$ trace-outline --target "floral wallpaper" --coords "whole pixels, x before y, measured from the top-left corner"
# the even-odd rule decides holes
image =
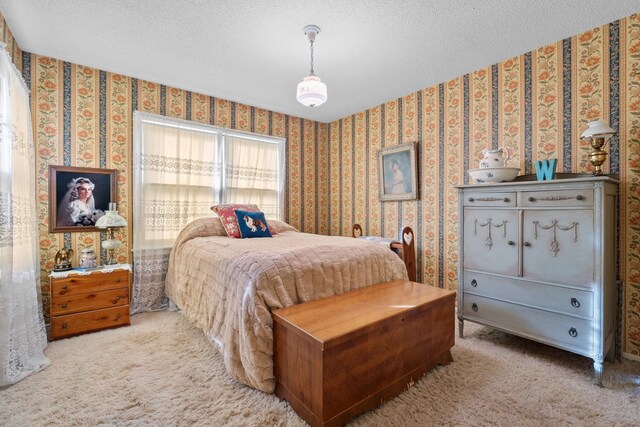
[[[365,234],[396,238],[403,227],[409,225],[416,231],[419,281],[455,290],[457,284],[458,234],[457,193],[452,186],[468,181],[466,170],[477,167],[483,148],[506,146],[512,155],[511,165],[520,167],[524,173],[533,173],[535,159],[558,157],[560,172],[591,172],[592,166],[586,157],[590,147],[578,137],[589,121],[602,118],[620,133],[611,140],[605,172],[620,175],[620,277],[623,282],[624,351],[640,356],[640,14],[629,17],[580,34],[437,85],[393,100],[329,124],[329,142],[328,165],[329,186],[328,231],[334,235],[350,235],[351,223],[357,222],[363,225]],[[420,197],[419,201],[379,203],[377,196],[378,188],[377,153],[380,148],[410,142],[418,142]]]
[[[61,164],[118,169],[118,206],[125,219],[131,216],[131,170],[132,112],[138,110],[287,138],[287,177],[284,219],[304,232],[350,236],[353,222],[362,224],[366,234],[396,237],[403,226],[411,225],[416,233],[419,279],[422,283],[454,289],[457,281],[457,195],[452,186],[468,181],[465,170],[476,167],[483,148],[507,146],[514,157],[512,164],[531,174],[535,159],[557,157],[562,172],[588,172],[592,168],[586,157],[589,148],[578,139],[587,122],[601,117],[620,133],[611,142],[605,172],[620,175],[620,277],[623,282],[624,351],[640,356],[640,14],[617,21],[402,97],[328,124],[315,122],[155,83],[20,51],[4,18],[0,19],[0,37],[30,87],[36,148],[37,206],[40,218],[40,239],[44,303],[48,310],[48,276],[56,251],[65,244],[76,249],[87,247],[99,248],[99,233],[48,234],[48,164]],[[378,199],[378,152],[381,148],[409,142],[418,142],[420,197],[417,201],[380,203]],[[120,230],[118,237],[127,243],[118,252],[119,262],[130,261],[131,229]]]

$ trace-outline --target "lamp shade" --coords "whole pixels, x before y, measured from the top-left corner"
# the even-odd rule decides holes
[[[321,82],[320,78],[314,75],[311,75],[304,78],[303,81],[298,84],[297,89],[297,100],[305,106],[314,107],[323,104],[327,99],[327,89],[325,84]]]
[[[95,226],[98,228],[109,228],[126,227],[127,223],[125,219],[120,216],[117,211],[109,210],[102,216],[97,220]]]
[[[612,136],[616,133],[615,130],[608,126],[604,120],[597,120],[588,123],[588,128],[581,133],[581,138],[600,137]]]

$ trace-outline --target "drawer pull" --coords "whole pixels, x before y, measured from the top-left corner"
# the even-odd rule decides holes
[[[120,319],[121,315],[121,314],[118,313],[115,317],[115,321],[116,320]]]
[[[476,287],[477,286],[477,282],[476,279],[472,279],[471,284],[472,287]]]
[[[472,305],[472,309],[475,313],[476,312],[478,311],[478,307],[476,303],[473,303]]]
[[[121,278],[117,278],[115,281],[115,283],[119,283],[121,280]]]
[[[532,244],[528,242],[524,242],[524,246],[526,247],[530,247],[531,245]]]
[[[578,195],[574,197],[568,196],[552,196],[542,197],[538,199],[534,197],[528,197],[528,201],[530,202],[534,202],[538,200],[545,201],[562,201],[574,199],[580,201],[585,199],[585,197],[581,195]]]
[[[62,289],[67,289],[68,288],[67,285],[62,285]]]
[[[578,335],[578,331],[573,327],[571,328],[570,328],[568,332],[571,337],[577,337]]]
[[[514,246],[515,244],[515,242],[510,240],[510,241],[507,242],[509,246]]]
[[[510,203],[510,198],[504,197],[506,198],[500,198],[492,197],[473,199],[475,198],[472,197],[468,198],[469,203],[470,202],[478,201],[487,202],[502,201],[506,203]]]
[[[576,298],[571,298],[571,305],[576,308],[579,308],[581,304],[580,303]]]
[[[63,323],[61,326],[62,329],[65,329],[69,326],[65,323]]]
[[[67,304],[63,304],[62,303],[61,308],[66,309],[67,308]]]

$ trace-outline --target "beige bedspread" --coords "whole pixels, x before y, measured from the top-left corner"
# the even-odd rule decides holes
[[[171,252],[165,290],[167,295],[191,322],[202,329],[214,342],[223,356],[226,368],[236,380],[270,394],[274,392],[272,310],[399,278],[408,278],[405,266],[398,256],[383,245],[347,237],[332,237],[301,233],[284,222],[269,220],[279,233],[272,238],[235,239],[227,237],[219,218],[205,218],[194,221],[182,230]]]

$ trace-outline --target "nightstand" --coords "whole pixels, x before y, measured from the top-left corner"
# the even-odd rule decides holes
[[[50,277],[51,301],[51,330],[50,339],[54,340],[84,333],[122,326],[130,325],[129,310],[130,282],[131,267],[128,263],[118,265],[104,266],[87,271],[79,270],[72,270],[60,272],[51,272]]]

